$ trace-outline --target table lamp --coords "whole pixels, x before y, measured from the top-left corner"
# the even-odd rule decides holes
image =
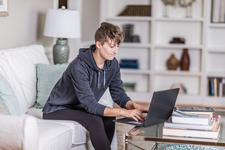
[[[62,9],[48,9],[46,17],[44,32],[44,36],[53,37],[58,38],[55,45],[53,47],[53,60],[54,64],[61,64],[66,63],[68,62],[69,54],[69,47],[67,44],[67,38],[79,38],[80,36],[80,22],[79,13],[78,11],[65,9],[65,7],[62,7]]]

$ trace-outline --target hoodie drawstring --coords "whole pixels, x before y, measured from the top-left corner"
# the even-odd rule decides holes
[[[98,90],[100,86],[100,84],[99,86],[100,78],[100,72],[98,72]],[[106,75],[105,70],[103,70],[104,74],[104,80],[103,78],[104,82],[104,89],[105,87],[105,73]]]
[[[105,69],[104,71],[104,89],[105,87]]]
[[[99,84],[100,76],[100,72],[98,72],[98,90],[99,88]]]

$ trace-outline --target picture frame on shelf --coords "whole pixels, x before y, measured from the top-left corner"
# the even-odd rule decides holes
[[[9,15],[8,10],[8,0],[0,0],[0,16],[8,16]]]

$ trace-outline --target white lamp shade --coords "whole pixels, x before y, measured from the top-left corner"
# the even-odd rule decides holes
[[[46,36],[60,38],[79,38],[80,36],[80,21],[79,12],[74,10],[62,9],[48,9],[46,17],[44,33],[44,36]]]

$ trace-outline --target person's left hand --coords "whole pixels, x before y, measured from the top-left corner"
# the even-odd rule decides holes
[[[134,107],[136,108],[134,109],[137,109],[141,111],[143,113],[147,113],[149,109],[150,108],[146,108],[135,103]]]

